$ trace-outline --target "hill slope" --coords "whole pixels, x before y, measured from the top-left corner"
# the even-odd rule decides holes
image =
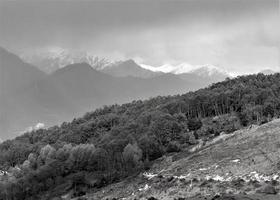
[[[250,170],[245,155],[251,155],[250,149],[254,146],[262,150],[261,154],[275,157],[274,153],[266,153],[264,148],[266,144],[271,144],[267,149],[272,152],[274,148],[270,141],[278,142],[277,128],[270,139],[268,131],[262,129],[252,139],[249,132],[234,142],[210,146],[202,155],[193,153],[205,143],[228,137],[229,134],[245,126],[253,124],[262,124],[280,116],[280,74],[268,75],[259,74],[231,79],[213,85],[207,88],[181,95],[154,98],[146,101],[134,101],[128,104],[108,106],[98,109],[68,123],[65,122],[59,126],[28,132],[13,140],[3,142],[0,146],[0,166],[2,170],[8,170],[7,175],[2,177],[0,196],[7,199],[16,194],[6,191],[15,191],[18,199],[48,199],[66,194],[76,197],[111,184],[125,179],[129,176],[139,173],[151,167],[157,174],[161,169],[165,169],[165,174],[179,172],[175,175],[184,175],[193,167],[184,168],[179,166],[182,162],[184,166],[191,162],[195,170],[199,167],[198,163],[202,163],[202,171],[215,164],[219,158],[227,159],[219,168],[214,167],[215,171],[208,171],[214,176],[210,179],[224,180],[228,177],[221,177],[222,170],[227,168],[228,158],[235,164],[237,159],[246,160],[242,169]],[[157,159],[170,153],[181,152],[174,157],[174,161],[183,158],[180,162],[169,165],[159,164],[159,169],[152,163],[157,163]],[[254,160],[256,167],[262,167],[260,162],[265,163],[262,156],[257,156]],[[87,72],[92,69],[85,66]],[[269,172],[266,164],[265,172]],[[232,157],[234,151],[237,157]],[[268,158],[273,163],[274,158]],[[242,172],[240,167],[236,172]]]
[[[137,177],[130,179],[120,183],[111,185],[95,193],[86,195],[89,199],[124,198],[129,200],[138,199],[145,199],[152,196],[158,199],[172,200],[181,197],[193,199],[200,199],[199,196],[204,199],[213,199],[216,194],[228,194],[221,198],[216,197],[216,199],[253,199],[251,200],[264,199],[275,200],[280,198],[280,195],[274,195],[267,190],[263,190],[265,186],[274,182],[275,188],[280,189],[280,175],[279,171],[280,157],[280,151],[279,147],[280,141],[280,120],[278,119],[261,126],[254,126],[234,132],[232,134],[220,136],[200,147],[193,153],[187,151],[177,154],[169,155],[162,159],[159,159],[150,170]]]

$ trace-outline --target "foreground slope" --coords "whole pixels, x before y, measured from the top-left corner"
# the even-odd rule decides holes
[[[134,178],[128,179],[120,183],[109,186],[95,193],[86,195],[87,199],[109,199],[113,198],[132,199],[145,199],[152,196],[158,199],[172,200],[181,197],[193,199],[199,199],[205,196],[203,199],[212,199],[217,194],[224,194],[224,199],[253,199],[251,200],[264,199],[275,200],[280,198],[280,194],[276,195],[280,188],[280,173],[279,169],[280,161],[280,118],[261,126],[253,126],[236,131],[228,135],[224,135],[206,143],[204,146],[197,145],[197,149],[191,153],[192,148],[187,151],[173,155],[168,155],[163,158],[158,160],[150,170]],[[267,189],[270,187],[275,189]],[[214,199],[222,199],[217,197]]]

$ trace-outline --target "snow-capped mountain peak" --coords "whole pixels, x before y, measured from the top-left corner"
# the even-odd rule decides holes
[[[41,49],[37,49],[30,51],[21,55],[21,58],[27,62],[39,67],[42,70],[48,73],[50,73],[66,66],[70,64],[79,63],[85,62],[92,66],[95,70],[105,71],[110,68],[116,71],[116,67],[121,67],[126,69],[131,71],[133,67],[138,66],[142,67],[143,69],[155,72],[178,74],[191,73],[204,77],[207,77],[215,75],[227,76],[229,74],[227,72],[216,66],[207,64],[208,65],[193,65],[186,62],[181,63],[176,65],[168,63],[162,65],[158,67],[142,64],[134,63],[136,62],[132,60],[122,61],[114,61],[112,62],[105,58],[99,57],[89,52],[76,50],[70,50],[55,46],[45,48]],[[146,70],[144,74],[149,73]],[[124,69],[120,70],[124,72]]]
[[[194,73],[198,75],[203,77],[207,77],[215,75],[228,75],[228,72],[216,66],[208,64],[204,65],[198,66],[196,66],[196,68],[188,72],[190,73]]]
[[[64,49],[60,47],[51,47],[49,48],[41,49],[26,53],[20,55],[21,58],[27,62],[39,67],[42,70],[48,73],[50,73],[65,66],[70,64],[86,62],[94,68],[98,70],[100,70],[109,65],[112,64],[110,61],[104,58],[101,58],[95,55],[88,52],[78,51],[70,51],[66,49]]]
[[[177,65],[165,64],[163,65],[158,67],[154,67],[149,65],[141,64],[140,65],[142,68],[150,70],[156,72],[160,72],[177,74],[190,73],[194,73],[200,76],[210,76],[218,74],[223,75],[228,75],[228,73],[224,70],[223,69],[213,65],[208,64],[204,65],[192,65],[188,63],[182,63]]]
[[[177,65],[173,71],[172,72],[172,73],[177,74],[187,73],[194,69],[194,66],[188,63],[182,63],[178,65]]]
[[[186,73],[193,69],[193,66],[187,63],[182,63],[178,65],[165,64],[158,67],[150,66],[151,65],[140,64],[140,65],[142,68],[150,70],[156,72],[170,73],[177,74]]]

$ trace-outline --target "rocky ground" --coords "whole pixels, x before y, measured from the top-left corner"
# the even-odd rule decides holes
[[[246,200],[280,200],[280,118],[261,126],[254,126],[226,135],[222,135],[210,142],[179,153],[163,157],[156,162],[150,170],[135,177],[131,177],[121,182],[107,186],[98,191],[93,192],[77,199],[125,199],[129,200],[140,199],[148,199],[153,200],[157,199],[172,200],[176,199],[179,200]]]

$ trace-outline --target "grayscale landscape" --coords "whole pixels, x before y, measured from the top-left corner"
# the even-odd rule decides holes
[[[1,0],[0,5],[0,200],[168,200],[280,200],[280,101],[279,0],[155,0],[151,1],[141,0],[92,0],[42,0],[38,1],[28,0]]]

